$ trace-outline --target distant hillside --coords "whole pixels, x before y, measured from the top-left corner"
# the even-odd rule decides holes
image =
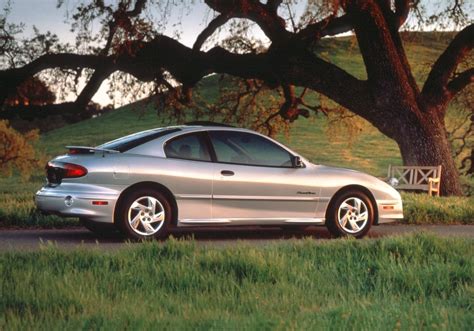
[[[410,65],[419,84],[425,81],[428,74],[430,66],[445,49],[455,34],[451,32],[408,32],[401,34]],[[324,38],[317,49],[317,53],[324,58],[336,64],[355,76],[361,79],[366,79],[365,69],[355,36],[353,37],[329,38]]]

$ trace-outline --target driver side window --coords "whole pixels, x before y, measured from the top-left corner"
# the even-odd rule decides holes
[[[226,163],[261,166],[280,167],[292,167],[291,158],[290,154],[285,150],[271,141],[258,135],[244,132],[222,131],[208,131],[216,154],[217,162]]]

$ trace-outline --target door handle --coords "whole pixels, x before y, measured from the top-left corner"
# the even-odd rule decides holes
[[[234,174],[234,172],[229,170],[222,170],[221,173],[221,175],[226,176],[233,176]]]

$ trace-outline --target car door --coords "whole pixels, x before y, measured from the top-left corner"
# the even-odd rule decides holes
[[[319,194],[319,190],[315,185],[310,165],[296,168],[292,166],[291,154],[286,150],[266,137],[248,132],[227,130],[210,130],[209,135],[216,159],[214,177],[212,214],[214,219],[230,219],[235,223],[253,223],[256,219],[269,223],[292,219],[297,220],[310,219],[314,218]]]
[[[206,222],[212,218],[212,190],[214,169],[205,132],[194,132],[181,135],[173,138],[167,141],[164,146],[165,154],[168,160],[167,166],[169,173],[166,179],[168,187],[172,187],[172,191],[175,196],[179,211],[178,216],[180,223],[187,224]]]

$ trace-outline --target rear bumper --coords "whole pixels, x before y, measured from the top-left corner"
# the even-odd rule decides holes
[[[394,222],[398,220],[403,219],[403,207],[401,199],[399,200],[377,200],[378,214],[378,224],[388,223],[390,222]]]
[[[36,193],[35,202],[38,209],[43,212],[49,214],[53,214],[66,217],[75,217],[86,218],[96,222],[113,223],[115,206],[121,191],[95,185],[73,184],[64,184],[54,187],[45,186]],[[92,201],[101,201],[105,204],[99,205],[94,205]]]

